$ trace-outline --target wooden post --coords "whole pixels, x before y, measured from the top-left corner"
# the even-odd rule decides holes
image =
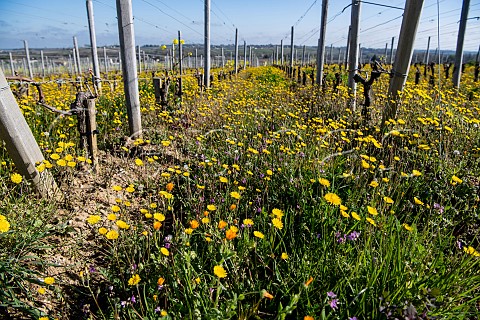
[[[46,74],[45,65],[44,54],[42,49],[40,52],[41,56],[41,60],[42,76],[42,80],[44,80]]]
[[[238,28],[236,28],[235,31],[235,55],[234,64],[235,74],[239,73],[238,72]]]
[[[292,26],[291,29],[291,35],[290,52],[290,72],[289,76],[292,77],[293,73],[294,57],[294,26]]]
[[[358,0],[352,0],[351,13],[351,30],[350,45],[349,64],[348,68],[349,70],[348,85],[350,89],[351,98],[350,105],[353,111],[357,110],[356,109],[356,82],[354,81],[354,77],[357,72],[358,68],[358,45],[359,23],[360,12],[361,6],[361,2]]]
[[[154,77],[153,80],[154,91],[155,99],[156,104],[160,105],[161,103],[161,95],[162,79],[157,77]]]
[[[0,69],[0,138],[4,141],[7,151],[15,164],[18,171],[27,179],[31,181],[38,192],[42,197],[49,198],[53,197],[58,199],[62,198],[60,192],[51,174],[46,170],[40,173],[36,168],[37,163],[41,163],[44,159],[43,155],[21,111],[2,71]]]
[[[116,0],[120,45],[123,78],[130,135],[134,138],[141,137],[142,128],[141,123],[140,102],[139,98],[138,81],[137,68],[136,64],[135,43],[133,17],[131,0]]]
[[[76,57],[76,62],[78,74],[81,75],[82,73],[80,57],[79,51],[78,44],[76,36],[73,37],[74,49],[74,57]]]
[[[210,84],[210,61],[211,57],[210,50],[211,50],[210,45],[210,0],[205,0],[204,17],[205,26],[204,27],[204,54],[205,58],[204,69],[204,82],[205,88],[209,88]]]
[[[463,54],[463,50],[465,34],[469,8],[470,0],[463,0],[459,29],[457,40],[455,62],[454,66],[453,81],[453,85],[458,89],[460,85],[461,76],[462,70]]]
[[[95,170],[98,170],[98,157],[97,138],[98,130],[97,132],[96,116],[95,99],[91,98],[91,99],[84,99],[86,109],[87,109],[86,116],[87,114],[86,121],[88,152],[89,157],[92,162],[94,166]]]
[[[393,55],[394,42],[395,37],[392,37],[391,43],[390,58],[389,64],[392,65],[394,60],[392,59],[394,59]]]
[[[24,40],[24,46],[26,55],[27,63],[29,74],[30,79],[33,79],[33,72],[31,64],[29,49],[27,40]]]
[[[15,71],[14,64],[12,56],[12,54],[13,53],[9,52],[10,65],[11,69],[11,75],[14,76],[15,76]]]
[[[100,70],[98,58],[96,39],[96,35],[94,21],[94,16],[93,5],[92,0],[86,0],[87,13],[88,17],[89,30],[90,36],[91,52],[93,64],[93,74],[95,77],[95,84],[97,88],[99,93],[101,94],[101,89]]]
[[[390,82],[388,93],[389,100],[395,100],[398,98],[398,94],[403,88],[408,74],[409,68],[413,53],[413,46],[423,5],[423,0],[407,0],[405,6],[405,7],[395,60],[394,67],[392,70],[393,76]],[[381,127],[384,128],[386,119],[395,118],[397,110],[397,102],[386,103],[387,104],[383,114]]]

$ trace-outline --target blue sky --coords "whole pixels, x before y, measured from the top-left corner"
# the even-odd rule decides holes
[[[295,26],[295,45],[316,45],[319,37],[319,25],[322,0],[234,0],[211,0],[211,44],[230,44],[234,42],[235,28],[238,28],[240,41],[245,41],[249,44],[279,44],[282,38],[287,46],[290,42],[290,27]],[[27,40],[32,48],[72,47],[72,37],[77,36],[80,45],[89,44],[87,18],[85,0],[45,0],[41,1],[15,0],[0,0],[0,49],[22,48],[23,44],[22,40]],[[180,29],[186,43],[201,43],[203,38],[204,0],[132,0],[135,19],[134,24],[137,44],[170,44]],[[361,31],[359,41],[363,47],[384,48],[394,35],[397,39],[400,30],[402,10],[363,3],[361,10]],[[98,46],[118,44],[118,30],[116,17],[115,0],[93,0]],[[350,8],[343,9],[350,4],[352,0],[330,0],[328,18],[326,45],[345,46],[350,20]],[[440,11],[440,46],[442,50],[455,50],[462,0],[438,0]],[[433,51],[437,46],[437,0],[424,0],[424,5],[415,45],[416,49],[425,49],[428,37],[432,36],[431,45]],[[477,51],[480,41],[480,0],[471,0],[465,45],[465,50]],[[406,0],[370,0],[369,2],[403,8]]]

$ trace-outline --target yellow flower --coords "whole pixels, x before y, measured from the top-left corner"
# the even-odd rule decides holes
[[[106,228],[102,227],[98,229],[98,230],[101,235],[105,235],[108,231]]]
[[[111,213],[107,215],[107,219],[111,221],[115,221],[117,218],[117,216],[113,213]]]
[[[133,193],[135,190],[136,189],[132,186],[129,186],[124,190],[129,193]]]
[[[51,154],[50,157],[52,160],[56,160],[60,159],[60,156],[58,154],[54,153],[55,154]]]
[[[264,234],[262,232],[258,231],[254,231],[254,236],[258,238],[262,239],[264,238]]]
[[[143,165],[143,161],[141,159],[137,158],[135,160],[135,164],[138,166],[142,166]]]
[[[420,176],[423,174],[421,172],[417,170],[413,170],[412,173],[412,175],[418,177],[416,176]]]
[[[160,287],[161,286],[164,284],[165,280],[163,277],[159,277],[157,281],[157,283]]]
[[[346,218],[349,218],[350,216],[346,211],[342,210],[340,210],[341,215]]]
[[[112,212],[119,212],[120,211],[120,207],[116,205],[115,205],[111,207]]]
[[[238,201],[241,197],[241,196],[238,192],[234,191],[230,193],[230,195],[231,197],[237,199]]]
[[[201,219],[202,223],[204,224],[208,224],[210,221],[211,220],[207,217],[205,217]]]
[[[215,275],[219,278],[223,278],[227,277],[227,274],[225,270],[221,265],[216,265],[218,266],[214,266],[214,270],[213,270]]]
[[[454,185],[458,183],[459,184],[460,184],[464,181],[463,180],[454,175],[453,175],[451,179],[451,184]]]
[[[37,292],[42,295],[46,293],[46,289],[42,287],[40,288],[39,289],[38,287]]]
[[[248,226],[252,226],[254,223],[252,219],[244,219],[243,222],[244,225]]]
[[[116,220],[116,225],[121,229],[129,229],[130,225],[125,222],[122,220],[118,220],[117,222]]]
[[[62,167],[66,166],[67,162],[63,159],[60,159],[56,161],[56,163],[57,165]]]
[[[275,208],[272,211],[272,213],[276,218],[281,219],[284,215],[283,211],[279,209]]]
[[[414,196],[414,200],[415,204],[420,205],[424,205],[424,203],[419,199],[415,197]]]
[[[414,228],[406,223],[403,223],[402,226],[408,231],[412,231],[413,229]]]
[[[281,254],[281,259],[286,260],[289,258],[288,254],[284,252]]]
[[[161,222],[162,222],[166,219],[165,218],[164,214],[160,213],[154,213],[153,216],[153,218]]]
[[[47,317],[41,317],[37,320],[49,320],[49,318]]]
[[[222,177],[218,178],[220,179],[220,182],[224,183],[228,183],[228,178]]]
[[[11,176],[11,181],[16,184],[18,184],[22,182],[22,177],[21,175],[17,173],[13,173]]]
[[[52,285],[55,281],[56,280],[52,277],[47,277],[44,279],[44,283],[48,285]]]
[[[273,218],[275,219],[272,219],[272,223],[274,227],[281,230],[282,228],[283,230],[283,224],[281,220],[277,218]]]
[[[106,238],[110,240],[114,240],[118,239],[119,234],[118,233],[118,232],[114,230],[111,230],[107,232],[105,236],[106,236]]]
[[[193,229],[191,228],[186,228],[185,231],[186,234],[191,235],[193,233]]]
[[[367,206],[368,213],[375,216],[379,214],[378,213],[377,209],[373,207]]]
[[[272,176],[273,174],[272,170],[268,169],[266,172],[267,175]]]
[[[5,219],[0,219],[0,233],[8,232],[10,229],[10,223]]]
[[[376,181],[374,180],[372,181],[371,181],[369,185],[374,188],[378,186],[380,184]]]
[[[360,221],[361,219],[361,218],[357,213],[352,211],[351,214],[352,217],[356,220]]]
[[[216,210],[216,206],[212,204],[208,205],[207,204],[207,209],[210,211],[215,211]]]
[[[394,200],[389,197],[385,196],[383,198],[384,202],[386,202],[388,204],[393,204],[394,202]]]
[[[163,246],[160,250],[161,253],[166,256],[170,256],[168,255],[170,254],[168,249],[164,247]]]
[[[337,195],[334,193],[327,193],[324,197],[327,202],[333,205],[339,206],[340,204],[341,206],[341,198]]]
[[[375,226],[376,226],[376,224],[374,220],[368,217],[365,219],[371,224]]]
[[[101,217],[98,215],[91,215],[87,218],[87,222],[92,225],[96,224],[97,223],[101,220]]]
[[[319,178],[319,183],[324,186],[326,187],[330,187],[330,183],[329,180],[328,180],[324,178]]]
[[[133,286],[138,284],[141,280],[140,276],[137,274],[133,275],[128,281],[128,285]]]

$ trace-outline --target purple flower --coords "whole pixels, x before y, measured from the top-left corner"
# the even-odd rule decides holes
[[[132,298],[131,296],[130,300],[132,303],[136,303],[136,299],[134,295],[132,295]]]
[[[126,306],[127,302],[125,301],[121,301],[121,306],[124,307]]]
[[[348,320],[358,320],[358,318],[354,316],[355,317],[349,317]]]
[[[438,210],[441,215],[444,211],[444,207],[437,203],[434,203],[434,209]]]
[[[357,240],[360,236],[360,232],[354,231],[350,233],[347,237],[348,240],[353,241]]]
[[[161,308],[158,306],[157,306],[154,311],[156,313],[161,312]]]
[[[333,300],[329,301],[329,304],[332,309],[336,310],[338,308],[337,303],[338,303],[338,299],[331,299]]]
[[[95,273],[96,271],[95,267],[94,266],[90,266],[89,268],[89,272],[91,273]]]
[[[331,292],[327,292],[327,296],[330,298],[336,298],[337,296],[334,292],[330,291]]]

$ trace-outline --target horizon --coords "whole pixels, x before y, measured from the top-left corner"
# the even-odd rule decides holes
[[[282,0],[278,1],[268,0],[258,3],[248,0],[242,3],[222,3],[212,0],[211,11],[211,46],[233,45],[235,28],[239,29],[239,42],[254,46],[279,45],[282,39],[285,47],[290,47],[290,27],[295,25],[294,46],[316,47],[319,32],[321,1],[301,0],[292,5],[290,1]],[[31,49],[56,49],[73,47],[72,37],[77,36],[80,47],[90,46],[85,1],[66,2],[59,0],[45,0],[41,8],[24,0],[0,2],[0,10],[8,14],[0,19],[0,25],[4,31],[0,36],[0,50],[23,49],[23,40],[27,40]],[[182,30],[182,37],[187,45],[203,45],[203,0],[190,0],[167,4],[160,0],[139,0],[132,3],[133,9],[136,45],[145,46],[169,45],[176,36],[178,30]],[[425,0],[415,41],[415,50],[426,50],[428,37],[431,37],[430,50],[455,51],[461,7],[460,0]],[[389,0],[378,6],[363,2],[361,9],[359,42],[363,48],[382,49],[386,45],[390,48],[391,38],[395,37],[395,49],[402,20],[402,9],[406,1]],[[118,27],[116,21],[115,0],[93,0],[97,41],[97,47],[118,46]],[[326,47],[342,48],[346,46],[348,27],[350,20],[350,0],[330,1],[327,20]],[[476,52],[480,43],[480,36],[475,32],[480,26],[480,0],[473,0],[470,4],[464,48],[465,52]]]

